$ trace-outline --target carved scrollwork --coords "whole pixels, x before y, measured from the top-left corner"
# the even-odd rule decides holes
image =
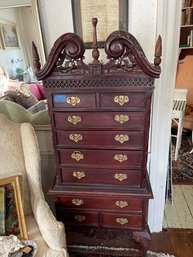
[[[100,74],[114,72],[141,72],[152,78],[158,78],[160,74],[161,53],[162,49],[161,44],[161,37],[158,38],[155,51],[155,57],[154,64],[149,63],[139,43],[133,35],[125,31],[116,31],[110,34],[105,43],[105,52],[106,52],[108,61],[104,64],[98,60],[99,54],[97,43],[96,27],[97,19],[93,19],[93,49],[92,54],[94,61],[88,65],[82,60],[84,59],[85,47],[83,40],[77,35],[73,33],[68,33],[64,34],[57,39],[52,48],[48,57],[46,64],[40,69],[41,66],[39,60],[38,52],[34,42],[32,47],[34,67],[35,67],[35,74],[38,80],[42,80],[46,78],[54,71],[59,71],[65,73],[81,73]]]
[[[116,31],[112,33],[111,33],[107,39],[105,45],[105,51],[110,61],[105,65],[104,69],[106,68],[107,70],[114,69],[122,69],[123,71],[140,70],[147,74],[148,75],[153,77],[158,78],[160,74],[160,69],[159,65],[161,61],[156,63],[157,65],[155,66],[150,63],[149,62],[146,57],[140,45],[136,39],[133,35],[125,31]],[[156,57],[158,60],[158,54],[160,58],[161,53],[161,50],[159,51],[157,50],[157,54]],[[158,43],[159,46],[162,43]],[[157,45],[157,49],[160,48]]]
[[[42,69],[40,71],[40,64],[38,58],[38,52],[36,47],[34,43],[33,42],[32,49],[34,63],[34,67],[36,71],[35,73],[37,78],[41,80],[42,79],[48,76],[53,69],[57,67],[66,72],[68,72],[77,69],[77,67],[81,66],[83,70],[89,70],[89,66],[82,61],[84,57],[85,47],[83,40],[77,35],[73,33],[68,33],[61,35],[55,42],[49,54],[48,59],[46,63]]]

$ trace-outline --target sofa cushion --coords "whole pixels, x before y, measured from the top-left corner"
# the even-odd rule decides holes
[[[37,84],[37,86],[41,94],[42,99],[46,99],[45,90],[44,92],[43,84]]]
[[[39,101],[43,99],[42,96],[41,91],[40,93],[39,87],[35,84],[30,84],[29,87],[29,91],[35,96],[38,101],[39,99]]]
[[[17,103],[26,109],[28,109],[38,103],[38,101],[36,97],[32,94],[31,94],[28,96],[26,96],[22,94],[11,94],[14,101],[15,102]]]

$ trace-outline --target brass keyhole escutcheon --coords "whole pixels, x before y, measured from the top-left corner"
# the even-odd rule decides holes
[[[80,161],[80,160],[84,159],[84,155],[79,151],[75,151],[71,154],[71,158],[77,160],[75,161]]]
[[[74,116],[69,116],[68,118],[68,122],[73,123],[75,126],[76,124],[81,122],[81,118],[82,117],[78,116],[72,115]]]
[[[77,143],[77,142],[82,140],[83,138],[81,134],[70,134],[69,137],[69,139]]]
[[[117,103],[122,106],[127,103],[129,102],[129,97],[125,95],[126,96],[123,95],[119,95],[121,96],[115,96],[114,98],[114,102]]]
[[[122,115],[116,115],[115,117],[115,121],[120,122],[118,123],[122,124],[126,122],[129,121],[129,117],[130,116],[126,115],[120,114]]]
[[[80,98],[76,96],[70,96],[72,97],[67,97],[66,103],[67,101],[67,103],[73,105],[71,106],[76,106],[79,102],[80,104]]]

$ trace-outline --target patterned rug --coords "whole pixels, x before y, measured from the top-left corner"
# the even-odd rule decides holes
[[[183,133],[181,147],[179,151],[179,156],[177,161],[174,161],[174,155],[175,147],[174,149],[175,141],[176,140],[172,140],[172,178],[173,184],[193,184],[193,153],[189,154],[193,147],[192,144],[192,133],[190,132],[186,132],[188,133]]]
[[[146,257],[174,257],[176,256],[172,255],[161,253],[157,253],[149,251],[148,250],[147,255]]]

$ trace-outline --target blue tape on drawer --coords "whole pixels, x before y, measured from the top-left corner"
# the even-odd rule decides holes
[[[66,101],[66,97],[67,99],[66,95],[54,95],[53,100],[53,102],[57,103],[60,102],[61,104],[61,102],[65,103]]]

